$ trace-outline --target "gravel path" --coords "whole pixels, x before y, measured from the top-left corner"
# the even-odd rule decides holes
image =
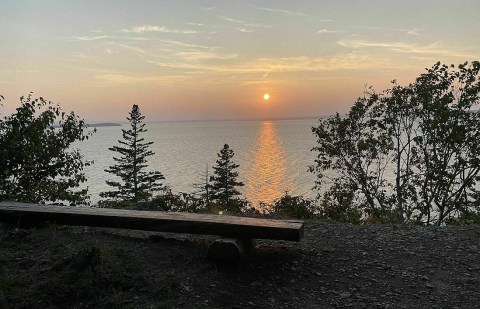
[[[90,308],[95,307],[130,308],[480,308],[480,229],[479,225],[441,228],[431,227],[375,225],[360,226],[307,221],[305,229],[305,238],[300,242],[256,241],[256,249],[238,264],[215,264],[204,258],[209,238],[116,231],[101,229],[68,228],[64,229],[33,229],[27,235],[0,236],[0,307],[13,308]],[[65,280],[73,276],[75,284],[86,284],[72,290]],[[89,289],[81,294],[76,289]]]

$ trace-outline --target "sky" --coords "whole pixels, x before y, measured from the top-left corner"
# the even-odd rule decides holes
[[[134,104],[138,104],[148,121],[233,119],[267,119],[318,116],[347,112],[357,97],[362,96],[366,85],[372,86],[378,91],[388,88],[393,78],[405,85],[438,61],[448,64],[456,64],[480,59],[480,0],[371,0],[268,0],[263,1],[239,0],[163,0],[92,0],[73,1],[65,0],[0,0],[0,93],[6,98],[0,114],[9,114],[18,106],[20,97],[31,92],[61,105],[64,111],[73,111],[82,118],[94,121],[123,121]],[[268,102],[263,99],[264,93],[271,94]]]

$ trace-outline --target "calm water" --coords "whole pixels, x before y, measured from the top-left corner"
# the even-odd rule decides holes
[[[308,172],[308,165],[313,164],[314,154],[309,150],[316,144],[310,128],[316,124],[316,119],[300,120],[250,121],[206,122],[146,123],[148,131],[144,135],[145,141],[154,141],[150,149],[156,153],[150,157],[148,162],[150,170],[160,170],[166,178],[164,183],[172,188],[172,192],[195,192],[194,183],[202,183],[202,178],[208,165],[210,174],[217,158],[217,154],[226,142],[235,153],[234,160],[239,166],[239,178],[246,185],[240,189],[242,196],[256,204],[260,201],[271,202],[287,191],[296,195],[313,196],[314,175]],[[85,171],[88,178],[88,187],[94,203],[99,200],[99,193],[110,188],[105,184],[105,180],[111,180],[115,177],[103,170],[114,163],[112,157],[117,154],[107,149],[112,146],[122,137],[121,130],[129,127],[127,123],[120,127],[100,127],[89,140],[78,145],[86,159],[95,161],[94,165],[87,167]]]

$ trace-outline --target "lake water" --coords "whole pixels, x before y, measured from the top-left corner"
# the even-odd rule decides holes
[[[315,145],[315,139],[311,132],[311,127],[317,124],[317,119],[302,119],[300,120],[251,121],[200,122],[146,123],[147,131],[143,136],[145,140],[154,142],[150,149],[156,154],[148,158],[149,169],[161,171],[165,178],[164,184],[170,186],[173,192],[195,192],[194,184],[202,182],[207,166],[210,174],[217,158],[217,154],[226,142],[235,153],[233,161],[238,164],[239,179],[246,185],[240,188],[243,197],[256,204],[261,201],[271,202],[287,191],[292,194],[313,197],[314,175],[308,172],[308,166],[314,163],[315,154],[309,150]],[[115,176],[104,171],[109,166],[114,164],[113,157],[119,155],[107,148],[117,145],[122,136],[121,128],[128,129],[130,124],[126,123],[119,127],[100,127],[90,139],[77,145],[87,160],[94,160],[94,164],[84,170],[88,179],[87,184],[93,203],[100,201],[99,193],[109,189],[106,180],[113,180]]]

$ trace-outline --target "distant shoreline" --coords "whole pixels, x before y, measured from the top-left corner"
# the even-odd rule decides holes
[[[117,123],[103,122],[105,123],[92,123],[88,124],[88,127],[109,127],[118,126],[122,126],[121,124]]]
[[[301,120],[318,119],[327,117],[329,116],[306,116],[304,117],[296,117],[274,118],[269,118],[261,119],[263,118],[253,119],[204,119],[182,120],[160,120],[146,121],[146,123],[188,123],[211,122],[241,122],[245,121],[246,122],[269,121],[280,121]]]
[[[122,124],[116,123],[104,122],[106,123],[87,123],[86,126],[91,128],[104,127],[111,127],[122,126]],[[60,128],[60,126],[59,124],[55,124],[54,126],[53,124],[53,128]]]

